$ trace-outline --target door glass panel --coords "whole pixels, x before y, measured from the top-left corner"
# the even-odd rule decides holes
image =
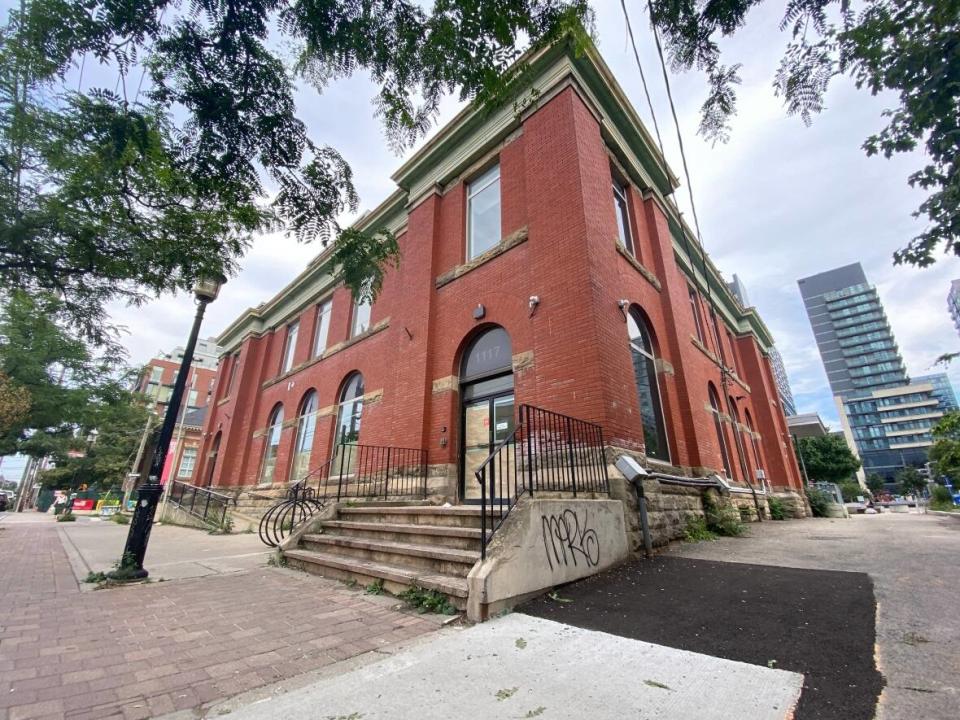
[[[476,478],[475,473],[487,458],[490,452],[490,399],[485,399],[464,404],[464,498],[469,499],[480,499],[481,495],[480,486]]]

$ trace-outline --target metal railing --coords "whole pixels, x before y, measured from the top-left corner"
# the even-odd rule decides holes
[[[185,511],[207,523],[222,528],[225,523],[227,510],[230,505],[236,505],[236,499],[232,496],[216,492],[177,480],[173,480],[168,499]]]
[[[481,487],[481,556],[485,559],[486,549],[490,539],[506,518],[514,505],[525,494],[532,496],[539,492],[582,494],[609,494],[609,485],[602,427],[593,423],[528,405],[520,405],[517,427],[499,443],[474,474]]]
[[[427,494],[427,453],[424,449],[342,443],[337,445],[331,458],[290,486],[284,499],[273,506],[261,518],[259,532],[262,541],[272,547],[279,545],[294,529],[317,513],[329,502],[351,499],[425,498]]]

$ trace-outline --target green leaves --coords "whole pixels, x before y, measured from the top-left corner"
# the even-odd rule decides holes
[[[801,455],[809,477],[811,481],[839,482],[849,479],[861,464],[848,447],[843,437],[835,435],[826,435],[817,437],[800,438],[796,445],[798,456]]]
[[[338,218],[359,208],[350,167],[336,150],[309,136],[293,99],[298,79],[318,85],[358,72],[368,72],[379,89],[373,105],[394,148],[406,148],[430,129],[445,93],[488,100],[506,95],[521,70],[505,71],[529,43],[545,43],[590,21],[586,0],[439,0],[429,10],[407,0],[354,0],[337,4],[315,0],[195,0],[183,5],[165,0],[29,0],[24,14],[14,11],[0,33],[0,281],[3,287],[59,293],[64,311],[89,340],[103,344],[115,342],[104,308],[109,301],[143,302],[151,295],[188,288],[199,275],[231,274],[255,232],[282,227],[304,242],[337,240],[336,262],[356,295],[377,293],[386,267],[397,261],[397,245],[389,234],[342,233]],[[84,89],[67,78],[72,68],[95,62],[117,72],[116,86]]]
[[[886,157],[923,147],[930,162],[909,176],[907,183],[928,193],[914,215],[927,220],[927,227],[894,255],[894,263],[925,267],[935,262],[937,251],[960,256],[960,114],[960,0],[864,0],[860,14],[853,13],[849,0],[788,0],[780,28],[792,35],[774,78],[774,88],[790,115],[799,115],[807,125],[825,107],[824,99],[832,79],[842,72],[852,77],[858,86],[874,94],[896,93],[897,103],[883,114],[889,119],[886,128],[866,139],[863,148],[868,155],[882,154]],[[689,0],[650,0],[651,18],[661,32],[675,70],[696,68],[706,73],[711,87],[703,107],[700,133],[708,139],[725,141],[729,134],[729,119],[736,111],[736,75],[721,65],[718,38],[732,34],[745,23],[748,11],[763,0],[717,0],[702,3]]]

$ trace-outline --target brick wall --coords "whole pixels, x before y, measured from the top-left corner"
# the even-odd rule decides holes
[[[389,271],[371,316],[371,333],[349,343],[352,301],[346,289],[335,290],[326,357],[311,359],[317,307],[302,311],[293,371],[279,375],[287,318],[272,331],[244,340],[232,389],[218,387],[207,421],[197,477],[207,478],[211,445],[218,432],[222,438],[213,481],[218,486],[247,486],[257,484],[268,417],[275,404],[283,404],[284,420],[274,483],[287,482],[296,434],[296,411],[306,392],[316,390],[320,409],[309,466],[316,468],[329,457],[340,389],[350,372],[361,371],[369,400],[363,411],[360,443],[427,448],[430,465],[455,467],[459,457],[460,409],[457,379],[464,348],[477,333],[492,325],[502,325],[510,334],[513,356],[524,360],[514,375],[516,400],[602,424],[610,443],[641,451],[643,436],[622,300],[643,311],[654,337],[671,463],[702,471],[722,468],[707,391],[710,381],[717,387],[726,413],[727,396],[734,397],[742,422],[747,412],[761,436],[761,461],[774,484],[798,487],[796,469],[782,442],[784,428],[768,363],[751,336],[730,342],[722,323],[719,335],[728,364],[732,358],[743,382],[725,381],[710,354],[718,355],[707,313],[700,318],[706,337],[700,347],[685,277],[677,264],[664,210],[639,187],[628,188],[632,235],[638,258],[631,258],[617,248],[617,227],[611,185],[611,160],[598,120],[574,89],[568,87],[531,114],[492,156],[478,158],[473,170],[483,170],[498,157],[501,171],[501,231],[509,250],[466,271],[466,187],[471,171],[415,201],[400,239],[401,268]],[[732,464],[740,476],[733,425],[725,416]],[[225,385],[234,359],[225,359],[219,381]],[[748,473],[755,474],[757,461],[746,443]],[[478,304],[486,310],[481,321],[473,317]],[[538,296],[540,305],[530,308],[529,297]]]

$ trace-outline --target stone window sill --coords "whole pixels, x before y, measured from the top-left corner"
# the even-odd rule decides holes
[[[659,292],[662,290],[662,285],[658,278],[636,258],[627,251],[621,244],[619,240],[615,240],[615,245],[619,254],[626,259],[629,264],[638,272]]]
[[[263,389],[283,381],[309,367],[370,337],[379,333],[389,327],[390,319],[388,316],[364,332],[347,340],[329,347],[319,356],[295,366],[285,373],[264,382],[260,387]]]
[[[438,276],[435,281],[435,287],[439,289],[460,277],[500,256],[528,239],[528,228],[525,226],[504,237],[499,244],[470,261],[454,268]]]

